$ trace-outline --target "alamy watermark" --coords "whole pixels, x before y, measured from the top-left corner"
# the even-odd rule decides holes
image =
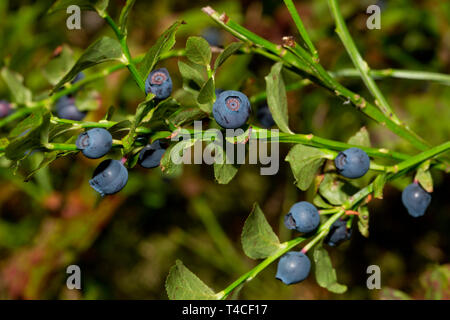
[[[376,5],[371,5],[367,8],[366,12],[367,14],[371,14],[368,18],[366,22],[366,24],[367,28],[371,30],[376,29],[381,29],[381,10],[380,6]]]
[[[279,132],[277,129],[252,131],[251,126],[246,132],[242,129],[226,129],[224,134],[219,129],[209,129],[202,131],[202,121],[194,121],[194,130],[182,129],[177,130],[172,136],[170,140],[179,142],[170,150],[170,160],[175,164],[200,164],[204,163],[209,165],[216,164],[245,164],[248,158],[248,164],[260,164],[264,166],[260,168],[261,175],[275,175],[279,169]],[[203,148],[204,142],[207,145]]]
[[[66,12],[66,13],[71,15],[66,19],[66,25],[69,30],[73,30],[75,29],[80,30],[81,28],[81,8],[77,5],[71,5],[67,7]]]

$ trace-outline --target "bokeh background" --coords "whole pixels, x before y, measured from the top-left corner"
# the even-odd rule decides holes
[[[282,217],[295,201],[312,199],[312,193],[298,190],[288,164],[283,160],[290,147],[285,144],[280,147],[280,172],[274,176],[261,176],[257,165],[243,165],[234,179],[226,186],[215,183],[212,167],[207,165],[185,165],[181,176],[169,178],[163,176],[160,169],[146,170],[138,166],[130,171],[129,181],[124,191],[99,201],[87,182],[100,160],[89,160],[79,154],[59,159],[41,171],[28,183],[23,181],[28,171],[36,167],[43,155],[36,153],[14,174],[6,158],[0,158],[0,299],[167,299],[163,284],[171,266],[179,259],[213,289],[219,291],[257,263],[244,255],[240,243],[240,232],[254,202],[258,202],[283,242],[296,236],[282,226]],[[400,290],[414,298],[449,298],[450,248],[450,175],[432,171],[435,187],[432,202],[424,218],[412,219],[401,204],[400,191],[413,179],[410,175],[385,186],[384,199],[370,202],[370,238],[363,238],[355,228],[351,241],[329,251],[340,282],[349,286],[348,292],[341,295],[332,294],[317,285],[313,274],[300,285],[286,286],[274,278],[277,263],[270,266],[240,291],[241,299],[375,299],[401,297]],[[349,0],[340,2],[350,31],[364,57],[373,69],[394,68],[450,73],[450,2],[427,0],[357,1]],[[81,30],[68,30],[65,26],[66,13],[44,14],[53,1],[1,1],[0,6],[0,63],[24,75],[26,85],[37,94],[51,88],[41,72],[58,46],[68,44],[78,56],[93,41],[102,35],[114,36],[106,24],[93,12],[83,12]],[[215,25],[199,8],[210,5],[262,36],[278,44],[285,35],[296,35],[296,29],[282,1],[190,1],[186,0],[144,1],[138,0],[129,18],[129,45],[133,56],[145,52],[171,23],[178,19],[186,21],[177,34],[176,48],[184,48],[187,36],[203,34]],[[309,133],[344,142],[362,126],[368,127],[373,145],[413,154],[413,148],[316,86],[309,86],[288,94],[290,125],[295,132]],[[424,138],[436,146],[450,138],[450,87],[423,81],[386,79],[378,83],[399,116]],[[334,31],[334,25],[326,1],[296,1],[298,10],[319,51],[322,63],[331,71],[351,67],[351,62]],[[111,105],[118,109],[113,121],[133,112],[143,96],[126,69],[89,85],[100,93],[102,105],[85,119],[99,121]],[[269,72],[272,62],[258,56],[243,55],[230,58],[217,75],[217,87],[241,90],[251,95],[265,90],[264,76]],[[66,266],[78,264],[82,271],[82,291],[66,289]],[[367,30],[365,9],[371,4],[379,4],[381,8],[381,30]],[[366,268],[373,264],[380,265],[383,290],[368,290]],[[177,66],[178,57],[159,63],[170,71],[174,84],[174,97],[183,84]],[[371,96],[359,78],[341,79],[347,87],[367,97]],[[117,19],[124,1],[111,0],[108,12]],[[10,99],[4,83],[0,80],[0,99]],[[233,37],[217,29],[224,44],[233,41]],[[85,71],[88,75],[96,68]],[[8,127],[0,133],[7,134]]]

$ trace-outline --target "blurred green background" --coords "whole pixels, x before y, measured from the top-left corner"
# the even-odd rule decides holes
[[[295,201],[311,199],[312,194],[296,189],[290,167],[283,160],[290,148],[286,143],[280,147],[280,170],[276,176],[261,176],[257,165],[243,165],[235,178],[227,185],[215,184],[212,165],[186,165],[180,177],[166,178],[159,169],[145,170],[138,166],[130,171],[129,182],[123,191],[98,203],[87,181],[100,160],[90,160],[78,154],[58,159],[28,182],[23,182],[27,170],[21,169],[14,175],[7,160],[0,157],[0,299],[167,299],[163,284],[170,268],[178,258],[213,289],[219,291],[257,263],[244,256],[240,243],[240,232],[254,202],[258,202],[282,242],[295,236],[282,226],[282,218]],[[383,200],[372,201],[370,205],[370,238],[363,238],[355,228],[351,241],[329,250],[340,283],[348,285],[349,291],[342,295],[332,294],[318,286],[312,273],[302,284],[286,286],[274,278],[277,263],[271,265],[241,290],[241,299],[370,299],[391,298],[400,294],[387,288],[401,290],[415,298],[449,298],[449,266],[436,267],[450,262],[450,176],[432,171],[435,187],[431,205],[423,218],[412,219],[401,204],[400,191],[413,179],[410,175],[386,186]],[[450,73],[450,2],[429,0],[363,1],[339,1],[348,26],[363,56],[373,69],[393,68],[412,69]],[[62,11],[49,16],[44,14],[53,1],[2,1],[0,5],[0,61],[24,76],[26,85],[36,94],[52,87],[43,78],[42,69],[52,57],[52,52],[63,43],[69,45],[77,56],[98,37],[112,32],[95,12],[82,12],[82,30],[68,30],[65,26],[66,13]],[[188,36],[201,34],[214,24],[199,8],[210,5],[262,36],[279,44],[284,35],[296,35],[296,29],[282,1],[189,1],[185,0],[147,1],[138,0],[129,19],[129,44],[132,56],[145,52],[168,26],[178,18],[187,21],[178,31],[176,48],[183,48]],[[316,86],[309,86],[288,94],[290,126],[297,133],[309,133],[344,142],[362,126],[367,126],[374,146],[394,149],[411,154],[416,151],[409,145]],[[434,146],[450,138],[450,87],[437,84],[412,80],[386,79],[378,83],[401,119]],[[332,71],[353,66],[334,31],[334,25],[326,1],[295,1],[302,18],[319,51],[322,64]],[[101,107],[85,119],[99,121],[112,104],[118,109],[113,121],[133,112],[143,96],[126,69],[89,85],[101,93]],[[265,90],[264,76],[269,72],[272,62],[259,56],[239,55],[228,60],[217,75],[217,87],[240,90],[251,95]],[[82,291],[66,289],[66,266],[78,264],[82,271]],[[381,30],[367,30],[366,6],[375,3],[381,5]],[[366,268],[373,264],[380,265],[383,290],[368,290]],[[168,68],[174,83],[174,97],[182,84],[175,57],[159,64]],[[341,79],[346,86],[366,97],[370,96],[359,78]],[[116,19],[125,1],[111,1],[108,12]],[[43,156],[37,152],[24,163],[28,170],[35,168]],[[0,80],[0,99],[9,99],[9,92]],[[220,30],[225,44],[234,38]],[[85,71],[88,75],[96,68]]]

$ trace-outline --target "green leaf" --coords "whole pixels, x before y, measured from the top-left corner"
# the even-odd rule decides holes
[[[417,180],[423,188],[425,190],[430,193],[433,192],[433,180],[430,171],[429,172],[430,161],[428,160],[421,164],[418,169],[415,176],[414,180]]]
[[[132,149],[133,144],[136,137],[137,136],[136,129],[151,110],[155,107],[155,103],[153,99],[155,95],[151,93],[147,95],[146,100],[139,104],[136,110],[136,113],[132,122],[131,123],[131,127],[128,134],[122,138],[123,149],[122,151],[124,155],[127,155]]]
[[[331,292],[340,294],[345,292],[347,290],[347,286],[338,283],[337,280],[336,272],[332,265],[331,260],[327,252],[321,245],[317,245],[314,250],[313,256],[315,263],[315,274],[317,282],[321,287],[325,288]]]
[[[225,61],[237,51],[241,49],[244,43],[240,42],[234,42],[225,47],[225,48],[216,59],[214,65],[214,70],[218,70],[216,69],[221,66]]]
[[[222,184],[228,184],[234,177],[237,173],[239,168],[235,165],[224,162],[222,163],[214,163],[213,168],[214,166],[214,175],[217,182],[217,183]]]
[[[367,206],[360,206],[358,210],[359,213],[358,218],[358,229],[361,234],[365,237],[367,238],[369,235],[369,210]]]
[[[184,154],[185,150],[189,148],[195,144],[196,139],[186,139],[188,140],[183,140],[171,145],[166,151],[163,156],[161,160],[160,165],[163,174],[170,176],[178,176],[181,172],[183,163],[174,163],[173,159],[181,160]]]
[[[101,17],[106,11],[107,5],[108,7],[109,0],[57,0],[50,8],[48,11],[48,14],[51,14],[57,11],[63,10],[67,10],[67,7],[71,5],[75,5],[79,6],[81,10],[90,10],[97,11]]]
[[[115,139],[120,140],[124,138],[129,132],[132,125],[131,121],[127,120],[124,120],[117,123],[108,129],[114,140]]]
[[[336,174],[325,174],[324,178],[319,187],[319,193],[330,203],[334,205],[340,205],[347,201],[350,195],[352,195],[359,190],[345,181],[339,179]]]
[[[200,91],[198,96],[197,99],[200,104],[211,104],[211,106],[215,99],[214,84],[214,79],[210,78],[203,86]]]
[[[272,66],[270,73],[265,77],[266,85],[267,99],[268,105],[274,120],[277,125],[281,131],[288,133],[294,133],[289,129],[288,120],[288,116],[287,99],[285,85],[281,74],[281,70],[283,65],[281,61]]]
[[[289,162],[293,173],[296,180],[296,184],[298,188],[304,191],[307,190],[313,181],[318,169],[321,167],[325,160],[325,159],[330,157],[330,155],[323,151],[319,149],[302,145],[298,144],[292,147],[285,159],[285,161]]]
[[[373,189],[374,197],[380,199],[384,198],[383,197],[383,192],[384,186],[387,181],[387,177],[386,173],[381,173],[383,174],[379,174],[375,179],[373,183]]]
[[[170,300],[215,300],[216,296],[212,289],[210,288],[193,273],[187,268],[183,264],[180,260],[177,260],[175,265],[171,268],[165,284],[166,291]]]
[[[11,160],[21,160],[27,156],[35,149],[41,147],[46,143],[48,139],[50,120],[50,112],[45,108],[37,108],[33,113],[17,125],[10,134],[10,142],[5,150],[5,156]]]
[[[125,35],[127,34],[127,24],[128,16],[135,2],[135,0],[127,0],[125,6],[122,8],[121,13],[119,19],[119,28],[121,32]]]
[[[205,66],[209,65],[212,56],[210,47],[208,43],[204,38],[195,36],[187,38],[186,47],[186,56],[191,62]]]
[[[318,194],[316,194],[313,199],[313,204],[317,207],[322,208],[329,209],[333,208],[333,206],[329,204]]]
[[[205,67],[197,64],[187,63],[182,62],[184,61],[178,61],[179,70],[183,80],[187,81],[192,81],[196,84],[201,88],[203,85],[205,81]]]
[[[168,121],[177,127],[192,123],[193,121],[202,119],[207,117],[207,114],[200,109],[195,107],[190,107],[192,108],[179,108],[179,110],[172,114],[168,119]]]
[[[54,58],[50,60],[47,64],[42,70],[43,74],[50,84],[55,85],[68,73],[75,63],[72,50],[66,45],[63,45],[60,54]]]
[[[364,127],[362,127],[356,134],[349,138],[348,143],[349,144],[356,145],[364,147],[371,147],[370,138],[367,129]]]
[[[23,85],[23,78],[20,74],[8,69],[8,68],[4,67],[1,71],[2,78],[5,82],[11,93],[11,97],[13,101],[18,104],[24,104],[28,103],[32,101],[32,94],[30,90]]]
[[[71,69],[57,84],[54,88],[52,92],[54,92],[64,84],[72,79],[80,72],[86,69],[101,63],[116,60],[121,61],[122,56],[122,52],[121,47],[118,41],[114,39],[107,37],[103,37],[98,40],[89,46],[85,51],[80,57],[75,64]]]
[[[275,253],[280,247],[280,243],[278,238],[267,221],[263,213],[257,203],[255,203],[252,211],[246,220],[242,231],[241,240],[244,252],[249,257],[253,259],[263,259]]]
[[[161,54],[168,52],[174,45],[176,41],[175,35],[179,27],[183,22],[179,21],[176,21],[160,36],[156,42],[147,52],[142,61],[138,66],[138,70],[145,80],[158,62]]]

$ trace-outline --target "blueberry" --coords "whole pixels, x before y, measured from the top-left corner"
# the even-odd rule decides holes
[[[172,81],[170,76],[166,68],[161,68],[155,70],[151,72],[145,82],[145,90],[146,94],[151,92],[155,95],[157,99],[161,100],[165,99],[169,97],[172,91]]]
[[[158,139],[156,141],[149,145],[148,145],[142,149],[139,155],[139,159],[138,161],[141,166],[145,168],[154,168],[159,166],[160,162],[161,159],[165,152],[165,150]]]
[[[87,158],[96,159],[102,157],[110,151],[112,144],[112,137],[110,133],[106,129],[102,128],[94,128],[80,134],[77,139],[75,143],[78,149],[82,150],[82,152]]]
[[[310,203],[305,201],[301,201],[293,205],[290,209],[288,214],[284,218],[284,223],[287,228],[292,230],[294,229],[300,232],[304,233],[308,233],[314,231],[318,226],[320,222],[320,216],[315,206]]]
[[[126,184],[128,180],[128,172],[124,165],[118,160],[113,160],[109,159],[101,162],[94,172],[93,177],[89,182],[89,183],[93,189],[100,193],[101,196],[109,195],[114,194],[120,191]]]
[[[409,214],[414,217],[418,217],[424,215],[425,212],[431,201],[431,195],[427,192],[420,186],[416,183],[412,183],[405,188],[402,193],[402,200],[403,204],[406,208]]]
[[[248,119],[251,111],[250,103],[246,95],[238,91],[228,90],[223,92],[217,97],[212,110],[214,118],[218,124],[224,128],[236,129],[244,125]]]
[[[304,280],[308,277],[311,267],[311,263],[309,258],[305,254],[301,252],[290,251],[281,257],[278,263],[276,278],[277,279],[288,285],[298,283]]]
[[[265,104],[265,105],[259,108],[257,112],[257,117],[260,123],[264,128],[268,128],[272,127],[275,123],[273,119],[272,115],[269,108],[267,104]]]
[[[0,100],[0,118],[2,118],[8,116],[12,111],[12,110],[11,106],[9,102],[4,100]]]
[[[64,119],[79,121],[83,120],[86,115],[86,112],[82,112],[78,110],[78,109],[75,105],[75,99],[74,97],[62,96],[56,103],[56,112],[58,117]]]
[[[209,27],[202,31],[202,36],[211,46],[215,46],[219,47],[223,45],[223,37],[221,31],[217,28],[211,27]]]
[[[335,160],[335,165],[339,173],[345,177],[350,178],[358,178],[363,176],[369,170],[370,164],[370,160],[367,154],[362,150],[358,148],[353,147],[339,153]]]
[[[332,224],[329,232],[326,238],[325,239],[325,243],[326,243],[331,246],[335,246],[346,240],[350,239],[352,233],[352,229],[347,229],[345,221],[338,219]]]

